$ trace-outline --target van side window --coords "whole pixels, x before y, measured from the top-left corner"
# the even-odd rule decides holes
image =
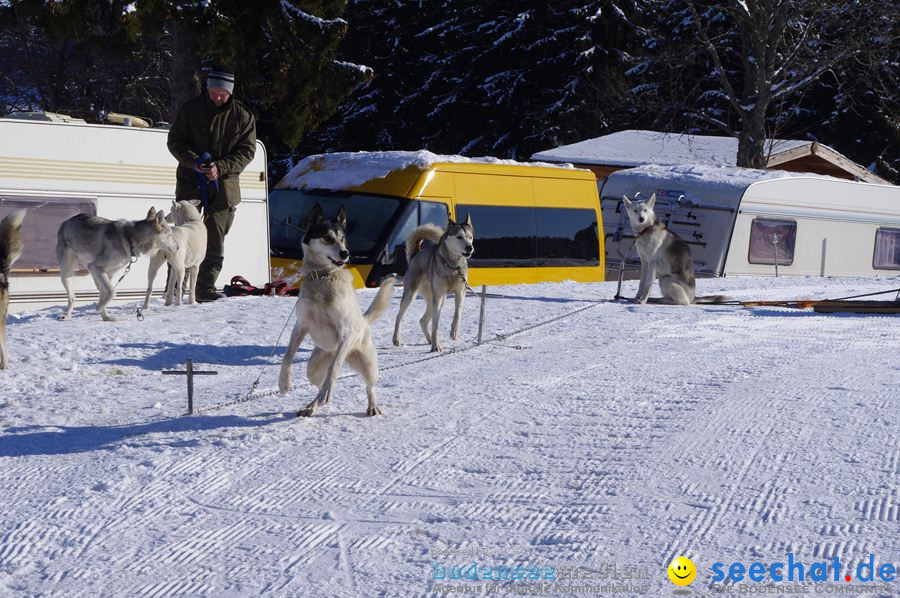
[[[449,212],[446,204],[438,202],[424,201],[421,200],[417,202],[419,210],[419,225],[428,223],[436,225],[443,229],[447,224]]]
[[[896,270],[900,270],[900,229],[880,228],[876,230],[873,260],[873,269]]]
[[[468,261],[470,267],[534,267],[536,258],[536,228],[534,208],[526,207],[467,205],[456,204],[456,222],[464,222],[468,214],[471,214],[474,231],[475,254]]]
[[[414,229],[423,224],[434,224],[443,230],[446,226],[449,213],[447,204],[420,200],[414,200],[395,228],[387,244],[387,250],[384,255],[384,263],[391,263],[396,260],[398,252],[405,254],[405,243]]]
[[[794,253],[797,229],[797,225],[795,221],[755,218],[751,225],[748,260],[752,264],[775,264],[776,251],[778,265],[792,265],[794,258]]]
[[[535,207],[537,236],[537,261],[535,265],[539,267],[579,267],[599,265],[599,243],[596,211],[588,209],[554,208],[545,208]]]
[[[56,250],[58,229],[63,222],[76,214],[83,213],[94,216],[97,214],[96,201],[88,198],[66,197],[43,197],[0,196],[0,220],[13,211],[26,208],[28,212],[22,226],[22,231],[25,241],[22,255],[14,266],[13,271],[32,271],[36,273],[58,272],[59,266]]]

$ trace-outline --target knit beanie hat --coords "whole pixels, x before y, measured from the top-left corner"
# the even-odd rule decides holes
[[[229,68],[223,65],[215,65],[209,68],[207,75],[207,88],[220,88],[224,89],[229,93],[233,93],[235,77]]]

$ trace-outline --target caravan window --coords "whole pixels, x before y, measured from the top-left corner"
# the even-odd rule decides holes
[[[35,273],[58,272],[59,266],[56,254],[57,236],[60,225],[71,217],[80,213],[88,214],[93,216],[97,214],[96,201],[82,197],[42,197],[0,196],[0,221],[12,212],[25,208],[28,212],[21,228],[25,241],[22,255],[13,267],[15,271],[31,271]]]
[[[755,218],[751,225],[748,261],[752,264],[775,264],[776,251],[778,265],[791,265],[793,261],[797,229],[797,225],[795,221]]]
[[[876,232],[875,239],[875,245],[873,259],[873,269],[900,270],[900,229],[879,228]]]

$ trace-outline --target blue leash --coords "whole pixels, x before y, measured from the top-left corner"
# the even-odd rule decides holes
[[[219,180],[211,181],[203,173],[197,172],[197,185],[200,191],[201,202],[202,202],[204,214],[208,213],[209,205],[208,190],[209,184],[214,184],[216,192],[217,194],[219,190]],[[211,161],[211,155],[207,152],[203,152],[195,161],[195,166],[198,168],[204,163]]]

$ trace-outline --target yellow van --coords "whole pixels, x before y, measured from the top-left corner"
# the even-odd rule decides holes
[[[270,244],[274,279],[295,277],[302,259],[303,224],[310,209],[319,202],[328,217],[334,217],[342,204],[348,213],[348,248],[351,254],[348,264],[358,287],[375,287],[386,274],[406,272],[405,240],[416,226],[431,222],[443,228],[449,217],[462,222],[470,213],[475,231],[475,253],[469,260],[469,284],[499,285],[571,280],[590,283],[604,280],[604,253],[601,216],[596,176],[590,171],[552,165],[435,155],[426,151],[412,152],[368,152],[323,154],[308,157],[294,167],[269,194]]]

